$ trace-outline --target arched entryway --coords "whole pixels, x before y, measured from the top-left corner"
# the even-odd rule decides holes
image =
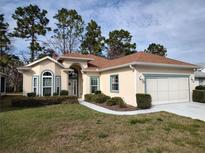
[[[69,95],[72,96],[76,96],[81,98],[82,96],[83,89],[82,85],[83,87],[82,78],[82,74],[81,70],[82,70],[81,66],[78,64],[72,64],[70,67],[71,71],[68,72],[68,87]]]

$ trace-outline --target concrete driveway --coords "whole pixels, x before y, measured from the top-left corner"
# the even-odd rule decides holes
[[[195,119],[199,119],[205,121],[205,103],[189,102],[185,102],[181,103],[175,103],[171,104],[157,105],[152,108],[154,109],[164,111],[165,111],[176,114],[183,116],[189,117]]]
[[[115,111],[104,108],[91,103],[80,100],[80,104],[81,104],[94,110],[104,113],[118,115],[131,115],[144,114],[156,112],[164,111],[187,117],[194,118],[192,119],[197,119],[205,121],[205,103],[189,102],[178,103],[174,103],[159,105],[155,105],[150,109],[143,110],[129,111]]]

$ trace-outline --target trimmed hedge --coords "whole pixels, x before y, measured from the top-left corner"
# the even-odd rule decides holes
[[[55,93],[54,91],[53,96],[58,96],[59,95],[56,91]]]
[[[96,90],[94,94],[98,95],[96,94],[102,94],[102,93],[99,89],[97,92]]]
[[[126,105],[122,98],[120,97],[112,97],[112,98],[106,101],[106,104],[109,106],[119,105],[121,109],[122,108],[126,107]]]
[[[85,94],[84,98],[85,96],[85,101],[91,102],[94,95],[95,94]]]
[[[26,97],[16,98],[12,100],[11,101],[12,106],[15,107],[34,107],[48,105],[52,105],[57,104],[66,103],[70,104],[79,103],[77,97],[73,96],[53,96],[49,97]]]
[[[104,94],[96,94],[98,95],[94,95],[91,100],[91,102],[100,103],[105,103],[108,99],[112,98]]]
[[[193,90],[192,100],[195,102],[205,103],[205,90]]]
[[[66,90],[61,90],[60,93],[61,96],[64,96],[68,95],[68,91]]]
[[[199,85],[200,86],[196,86],[195,89],[198,90],[205,90],[205,86]]]
[[[26,94],[28,95],[26,96],[31,97],[36,97],[36,93],[35,92],[31,92]]]
[[[152,104],[151,105],[152,98],[151,100],[151,95],[147,94],[136,94],[137,103],[137,107],[141,109],[146,109],[151,108]]]

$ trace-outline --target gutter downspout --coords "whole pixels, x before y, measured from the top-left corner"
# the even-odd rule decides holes
[[[136,104],[136,97],[135,96],[137,92],[137,72],[136,68],[132,65],[129,65],[129,66],[133,72],[134,86],[134,98]]]
[[[131,65],[129,65],[129,66],[133,72],[135,70],[135,69],[136,68]]]

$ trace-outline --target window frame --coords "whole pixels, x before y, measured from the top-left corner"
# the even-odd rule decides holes
[[[44,88],[51,88],[51,95],[49,96],[53,96],[54,86],[54,77],[53,73],[49,70],[46,70],[42,72],[42,76],[41,80],[42,86],[42,94],[40,95],[45,96],[44,93]],[[51,86],[44,86],[44,78],[51,78]],[[51,75],[52,76],[48,75],[50,76],[46,75],[43,74],[47,72],[49,72]]]
[[[115,75],[110,75],[110,92],[113,93],[119,93],[119,75],[117,74],[113,74]],[[115,77],[118,77],[118,82],[116,83],[112,83],[112,79]],[[118,90],[111,89],[113,88],[113,84],[117,84],[118,86]]]
[[[56,76],[55,79],[55,91],[57,94],[57,88],[59,88],[58,96],[59,94],[60,96],[61,86],[61,76]],[[59,86],[57,86],[57,81],[59,78]]]
[[[32,92],[35,92],[37,96],[38,94],[39,96],[39,76],[35,75],[32,77]],[[36,86],[34,85],[34,81],[36,78]],[[34,89],[36,88],[36,93]]]
[[[94,93],[96,92],[92,92],[92,87],[97,87],[97,90],[95,91],[99,91],[100,89],[100,80],[99,76],[91,76],[90,79],[90,93]],[[92,85],[92,79],[97,79],[97,85]]]

